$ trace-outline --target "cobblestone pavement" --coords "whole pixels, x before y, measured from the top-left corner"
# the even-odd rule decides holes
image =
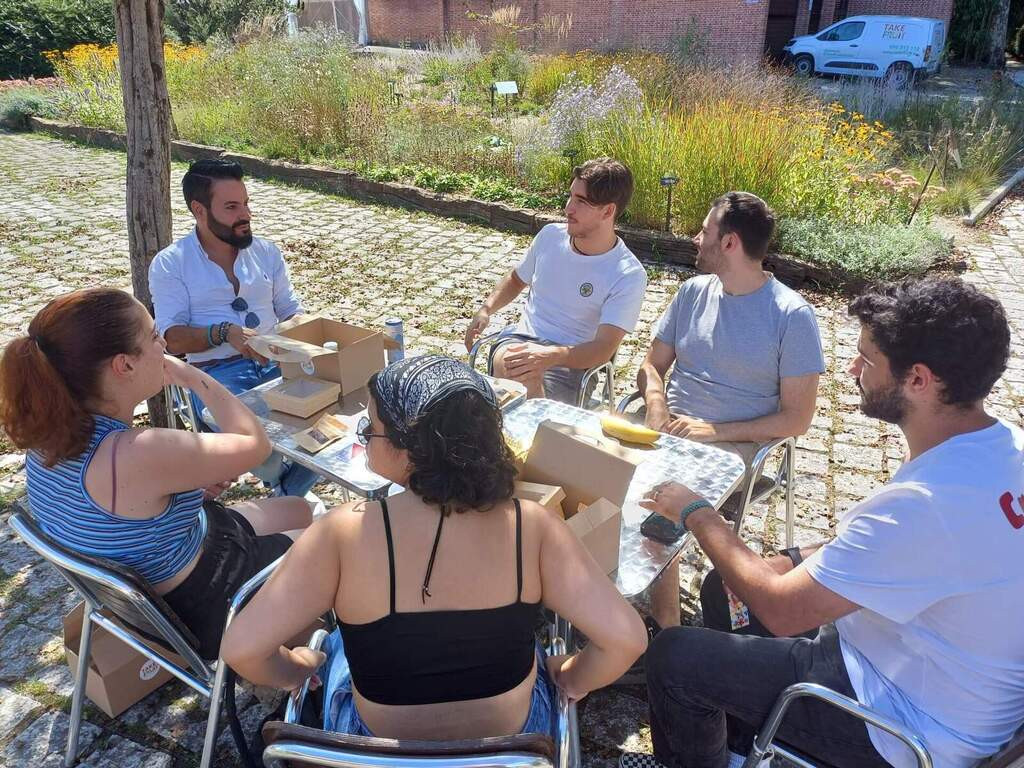
[[[256,232],[281,244],[308,309],[376,326],[392,314],[404,317],[410,346],[459,352],[459,339],[476,304],[525,249],[528,239],[445,220],[254,180],[249,182]],[[124,207],[125,158],[122,154],[78,147],[41,136],[0,134],[0,347],[24,329],[33,314],[50,298],[68,290],[98,284],[129,286]],[[77,602],[58,577],[0,525],[0,766],[57,766],[64,747],[71,680],[61,649],[61,617]],[[845,369],[856,345],[857,325],[846,318],[842,300],[808,293],[817,312],[828,363],[812,428],[799,442],[797,543],[811,543],[829,536],[839,515],[892,475],[904,450],[897,431],[857,412],[858,395]],[[89,766],[186,766],[196,764],[202,740],[205,703],[183,686],[173,683],[147,698],[113,721],[89,705],[83,741]],[[999,223],[969,247],[974,266],[968,277],[1004,301],[1013,325],[1014,353],[1010,368],[990,399],[993,412],[1021,423],[1024,413],[1024,200],[1018,199],[1003,209]],[[643,688],[617,688],[593,694],[581,721],[587,763],[592,766],[613,765],[620,749],[650,748]],[[621,357],[620,391],[630,383],[649,339],[650,325],[671,298],[685,271],[653,267],[640,331],[625,342]],[[779,544],[782,503],[777,499],[759,506],[745,527],[744,537],[757,551],[774,551]],[[0,443],[0,518],[23,487],[20,456]],[[690,554],[682,574],[684,611],[694,614],[694,597],[706,564],[696,552]],[[274,697],[259,689],[239,697],[243,722],[255,728]],[[174,192],[175,236],[187,233],[191,220]],[[233,753],[224,734],[217,765],[234,765]],[[514,307],[495,319],[496,324],[515,315]],[[184,169],[174,166],[175,185]]]

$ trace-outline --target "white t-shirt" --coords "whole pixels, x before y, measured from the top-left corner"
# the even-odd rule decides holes
[[[964,768],[999,750],[1024,720],[1024,430],[999,421],[993,426],[949,439],[902,466],[889,484],[854,508],[840,521],[837,537],[805,561],[811,577],[824,586],[863,607],[836,622],[846,667],[858,700],[920,733],[938,768]],[[908,748],[889,734],[869,727],[872,743],[883,757],[897,768],[916,766]]]
[[[205,327],[225,321],[244,326],[246,316],[251,312],[260,320],[255,329],[260,333],[270,332],[281,321],[303,311],[290,281],[287,268],[280,250],[270,241],[255,236],[249,247],[238,251],[234,265],[234,274],[239,282],[239,296],[245,299],[249,309],[237,312],[231,305],[237,296],[222,268],[208,258],[194,230],[155,255],[149,269],[149,281],[154,305],[156,329],[162,334],[169,328],[177,325]],[[229,343],[205,351],[186,355],[189,363],[195,363],[235,356],[237,352]]]
[[[613,325],[629,333],[633,331],[639,317],[647,282],[646,270],[619,237],[611,251],[597,255],[582,255],[572,248],[565,223],[546,225],[535,237],[523,260],[514,270],[519,278],[530,286],[530,294],[518,330],[547,341],[572,346],[592,341],[600,324]]]

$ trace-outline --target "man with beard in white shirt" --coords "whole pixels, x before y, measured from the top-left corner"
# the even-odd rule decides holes
[[[907,460],[887,484],[845,514],[831,542],[803,549],[797,563],[784,556],[766,561],[747,547],[706,501],[678,483],[653,488],[643,505],[679,522],[694,535],[725,584],[769,636],[739,635],[722,628],[677,627],[660,632],[646,654],[654,755],[623,755],[621,765],[724,768],[744,754],[780,692],[796,682],[818,683],[854,698],[921,737],[937,768],[967,768],[1002,748],[1024,720],[1024,448],[1024,430],[987,414],[983,402],[1007,366],[1011,333],[1002,306],[970,284],[953,278],[914,280],[874,287],[852,301],[848,312],[862,324],[857,352],[849,370],[857,380],[864,414],[898,425],[908,444]],[[816,700],[800,699],[791,706],[776,738],[815,760],[841,767],[916,766],[910,750],[899,740]],[[796,636],[817,629],[814,639]]]

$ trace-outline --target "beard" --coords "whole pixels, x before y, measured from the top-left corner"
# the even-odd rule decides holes
[[[907,411],[908,403],[898,384],[893,384],[883,388],[869,392],[864,389],[858,378],[857,385],[861,395],[860,410],[867,416],[879,419],[887,423],[898,424],[904,420]]]
[[[237,248],[242,249],[249,247],[253,240],[253,235],[251,229],[244,234],[236,232],[236,228],[249,224],[249,220],[243,220],[236,222],[234,226],[230,226],[219,221],[212,212],[208,210],[208,226],[210,230],[217,238],[230,245]]]
[[[719,246],[703,245],[697,249],[696,262],[696,266],[702,271],[709,274],[715,273],[720,265],[721,257],[720,259],[721,252]]]

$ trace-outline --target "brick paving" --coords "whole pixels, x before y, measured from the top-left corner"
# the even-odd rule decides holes
[[[405,318],[408,343],[419,350],[461,352],[460,339],[471,312],[497,279],[515,263],[529,239],[433,217],[250,179],[255,231],[281,245],[308,310],[375,326],[393,314]],[[99,284],[129,287],[124,205],[125,155],[85,148],[40,136],[0,134],[0,347],[22,331],[35,312],[50,298],[68,290]],[[61,617],[76,603],[57,575],[18,542],[6,525],[0,525],[0,766],[60,765],[72,682],[61,650]],[[858,413],[856,388],[844,369],[855,351],[857,329],[836,297],[807,293],[817,312],[828,366],[812,427],[799,443],[796,539],[801,545],[829,537],[839,515],[892,475],[905,449],[897,430]],[[91,766],[177,768],[198,764],[206,703],[183,686],[171,683],[113,721],[88,704],[84,762]],[[1004,206],[994,227],[971,235],[969,278],[1004,302],[1011,319],[1014,349],[1009,369],[991,396],[992,413],[1024,423],[1024,198]],[[594,693],[582,717],[585,763],[594,768],[613,765],[620,750],[650,748],[644,689],[631,686]],[[650,327],[689,272],[652,266],[640,331],[625,342],[620,356],[619,394],[628,388],[649,340]],[[783,504],[776,498],[758,506],[745,525],[744,537],[756,551],[773,552],[780,544]],[[0,441],[0,523],[23,488],[22,457]],[[690,552],[681,574],[684,610],[694,613],[694,597],[707,564],[698,552]],[[276,699],[272,691],[241,691],[239,705],[243,722],[254,727]],[[191,220],[175,189],[185,168],[174,166],[174,236],[187,233]],[[217,765],[236,764],[227,734],[223,734]],[[494,319],[495,325],[517,315],[516,305]]]

